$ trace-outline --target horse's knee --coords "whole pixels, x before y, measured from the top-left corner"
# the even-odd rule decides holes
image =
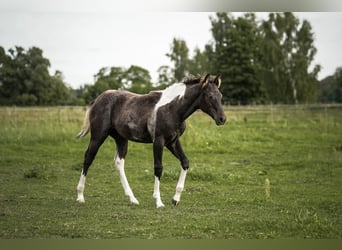
[[[185,159],[182,159],[181,164],[183,170],[188,170],[189,168],[189,160],[187,158],[183,158]]]
[[[117,154],[114,159],[114,163],[116,167],[116,168],[119,172],[122,168],[123,170],[124,164],[124,158],[120,158]]]

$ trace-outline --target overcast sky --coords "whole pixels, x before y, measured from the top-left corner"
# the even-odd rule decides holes
[[[205,44],[211,39],[209,15],[213,17],[214,13],[204,12],[157,12],[150,9],[129,11],[127,6],[122,10],[116,1],[99,0],[107,5],[100,5],[94,8],[85,0],[81,1],[60,0],[53,4],[46,0],[28,0],[24,1],[14,0],[0,0],[0,45],[7,50],[17,45],[26,48],[36,46],[42,49],[45,57],[50,60],[52,74],[56,70],[62,71],[66,83],[75,88],[86,83],[93,83],[93,75],[97,73],[101,67],[113,66],[128,67],[132,65],[137,65],[149,70],[153,81],[156,82],[158,68],[163,65],[170,65],[170,61],[165,55],[169,50],[173,37],[184,39],[192,53],[195,47],[203,49]],[[319,75],[319,80],[334,73],[336,67],[342,66],[342,51],[341,47],[342,35],[342,12],[303,12],[294,14],[301,19],[305,18],[311,23],[315,36],[315,45],[318,51],[314,62],[322,65],[322,69]],[[267,13],[258,13],[258,18],[267,17]]]

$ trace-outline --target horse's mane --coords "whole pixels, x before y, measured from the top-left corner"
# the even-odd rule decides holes
[[[202,76],[196,76],[190,75],[188,76],[184,78],[183,78],[182,82],[187,85],[190,85],[200,83],[203,78]]]

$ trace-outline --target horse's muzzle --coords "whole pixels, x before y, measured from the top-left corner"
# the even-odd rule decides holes
[[[221,126],[219,125],[224,125],[226,121],[226,116],[224,115],[219,116],[216,120],[215,118],[216,125]]]

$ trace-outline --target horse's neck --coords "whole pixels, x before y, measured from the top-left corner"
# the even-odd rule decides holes
[[[189,117],[198,109],[199,109],[199,101],[201,94],[200,86],[193,86],[191,91],[188,92],[189,97],[188,95],[186,98],[187,101],[185,102],[180,114],[181,116],[181,120],[184,121]]]

